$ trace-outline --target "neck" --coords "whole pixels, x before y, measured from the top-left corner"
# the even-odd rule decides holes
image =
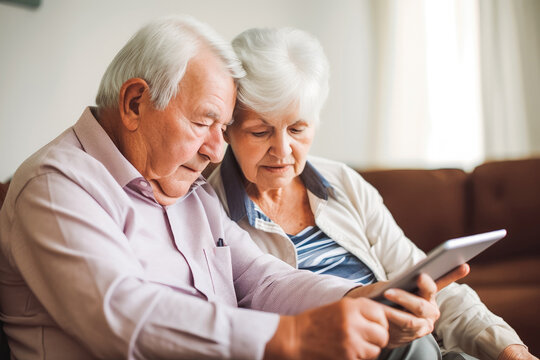
[[[289,203],[296,200],[300,196],[306,193],[306,189],[304,184],[300,178],[296,176],[287,186],[279,188],[261,189],[255,184],[251,183],[246,184],[246,191],[249,197],[269,216],[273,213],[277,213],[284,203]]]
[[[141,150],[141,142],[136,139],[137,134],[135,132],[131,132],[123,125],[121,117],[117,109],[104,109],[98,108],[97,113],[93,113],[99,123],[125,158],[144,176],[145,172],[146,161],[145,152]]]
[[[295,234],[309,226],[315,225],[315,221],[313,213],[310,206],[308,194],[306,187],[298,176],[287,187],[276,189],[270,189],[265,191],[261,191],[252,184],[252,189],[245,187],[250,197],[272,221],[279,225],[288,234]]]
[[[119,114],[117,110],[111,109],[106,109],[98,108],[93,114],[98,122],[108,135],[119,150],[124,154],[121,147],[120,136],[120,130],[118,125],[121,123]]]

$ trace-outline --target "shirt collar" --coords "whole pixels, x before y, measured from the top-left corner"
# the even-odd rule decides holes
[[[137,170],[123,155],[106,132],[98,122],[94,115],[96,107],[87,107],[84,111],[80,118],[74,126],[74,131],[82,146],[84,151],[93,157],[106,167],[109,172],[115,179],[122,188],[133,180],[139,178],[143,177]]]
[[[223,160],[220,167],[220,172],[226,196],[231,219],[237,222],[247,215],[251,225],[254,226],[256,216],[255,205],[248,195],[243,184],[243,175],[238,163],[230,146],[228,146]],[[307,161],[304,169],[300,176],[308,190],[316,196],[324,200],[328,199],[329,191],[332,187],[328,181],[317,171],[309,161]]]

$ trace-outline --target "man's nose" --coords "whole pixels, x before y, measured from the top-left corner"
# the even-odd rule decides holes
[[[209,158],[210,162],[215,163],[220,162],[222,159],[224,151],[224,141],[223,134],[222,130],[220,126],[211,126],[203,143],[201,147],[199,152]]]

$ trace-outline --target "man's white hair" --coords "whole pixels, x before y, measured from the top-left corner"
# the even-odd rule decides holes
[[[139,30],[118,53],[107,69],[102,79],[96,98],[96,104],[101,108],[118,108],[119,94],[122,84],[132,78],[142,78],[149,84],[151,99],[157,109],[163,110],[178,92],[179,84],[185,73],[188,63],[198,52],[201,46],[206,46],[222,60],[224,65],[230,72],[233,79],[238,79],[245,75],[240,63],[229,42],[225,41],[209,26],[190,17],[176,15],[164,17],[151,22]]]
[[[288,109],[292,106],[298,106],[300,118],[310,122],[318,123],[321,109],[328,95],[329,66],[321,44],[315,37],[301,30],[290,28],[252,28],[241,33],[232,42],[233,47],[241,61],[247,75],[238,81],[238,93],[237,97],[240,107],[246,107],[262,114],[268,114],[277,113]]]

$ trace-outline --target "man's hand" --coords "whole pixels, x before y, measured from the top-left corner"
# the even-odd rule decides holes
[[[499,355],[498,360],[538,360],[538,358],[528,352],[527,348],[521,345],[511,345],[505,348],[501,354]]]
[[[402,346],[414,340],[429,334],[433,331],[435,322],[439,319],[440,313],[435,298],[437,290],[437,286],[433,280],[426,274],[422,274],[418,279],[417,284],[419,290],[417,296],[406,291],[399,289],[393,289],[387,290],[384,294],[386,298],[403,307],[406,311],[399,310],[389,307],[385,307],[385,313],[390,325],[389,327],[390,339],[388,346],[390,348]]]
[[[421,274],[417,281],[418,291],[416,295],[399,289],[391,289],[385,292],[385,297],[395,303],[403,307],[407,311],[402,311],[386,308],[386,314],[390,325],[389,329],[390,337],[388,347],[397,347],[402,346],[414,340],[429,334],[434,330],[434,325],[440,316],[440,312],[435,297],[437,292],[451,283],[469,274],[470,268],[468,264],[463,264],[434,282],[431,277],[425,274]]]
[[[344,298],[339,301],[331,304],[310,310],[295,316],[282,316],[276,332],[267,345],[265,351],[264,359],[375,359],[388,341],[388,323],[385,316],[384,306],[371,300],[363,298],[356,299]]]
[[[388,347],[397,347],[402,346],[418,338],[425,336],[433,331],[435,321],[439,318],[440,314],[435,298],[437,292],[451,283],[467,275],[470,270],[468,264],[463,264],[434,282],[430,277],[424,274],[417,279],[418,293],[414,294],[398,289],[390,289],[385,292],[385,297],[390,300],[399,305],[407,311],[398,310],[389,307],[385,307],[385,313],[389,322],[389,328],[390,338]],[[356,288],[347,293],[347,297],[369,297],[379,292],[380,287],[386,286],[386,282],[380,282],[370,285]]]

